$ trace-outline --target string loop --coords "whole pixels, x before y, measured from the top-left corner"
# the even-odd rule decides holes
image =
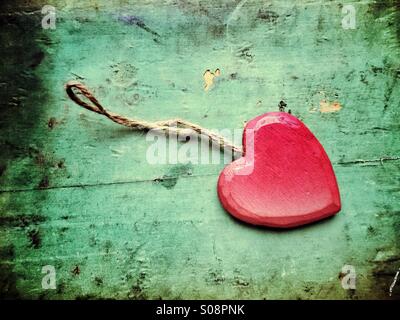
[[[179,136],[195,136],[193,135],[205,136],[209,138],[213,144],[217,145],[222,150],[227,149],[235,153],[243,154],[242,148],[235,145],[224,137],[200,126],[178,118],[153,122],[149,122],[142,120],[128,118],[112,112],[107,111],[94,96],[86,86],[77,81],[70,81],[64,86],[69,97],[72,101],[88,110],[105,116],[114,122],[127,127],[140,131],[145,131],[154,130],[170,134],[175,134]],[[75,89],[79,90],[81,94],[94,104],[92,105],[80,99],[73,90]]]

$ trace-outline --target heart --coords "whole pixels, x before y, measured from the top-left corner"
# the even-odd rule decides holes
[[[340,211],[341,207],[340,195],[335,175],[330,161],[323,147],[309,129],[298,119],[290,114],[282,112],[271,112],[257,117],[248,122],[243,132],[243,141],[244,155],[225,167],[219,176],[218,185],[218,195],[223,207],[235,217],[250,224],[281,228],[290,228],[314,222],[333,215]]]

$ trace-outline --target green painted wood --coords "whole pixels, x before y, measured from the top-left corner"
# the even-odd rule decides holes
[[[395,1],[376,2],[368,1],[354,2],[357,14],[356,30],[343,30],[341,2],[299,1],[166,1],[139,1],[82,1],[52,1],[57,10],[56,30],[42,30],[40,8],[48,2],[2,1],[0,91],[1,116],[0,195],[0,278],[2,297],[42,298],[49,299],[102,298],[133,299],[154,298],[356,299],[361,298],[389,298],[389,288],[400,265],[399,211],[399,158],[400,154],[399,95],[399,3]],[[333,163],[341,191],[343,208],[339,215],[326,221],[291,231],[280,231],[251,227],[233,220],[220,206],[216,193],[216,181],[224,164],[152,165],[145,160],[150,143],[143,134],[124,129],[97,115],[81,109],[68,100],[63,85],[77,75],[91,88],[102,103],[113,111],[129,116],[152,120],[180,117],[212,129],[241,129],[245,121],[267,111],[276,111],[278,102],[283,98],[293,113],[304,121],[324,146]],[[339,274],[345,264],[354,265],[357,273],[357,290],[343,290]],[[57,290],[42,290],[41,267],[54,264],[57,274]],[[202,74],[207,69],[221,68],[221,75],[211,90],[204,92]],[[124,13],[140,17],[158,36],[134,25],[125,24],[117,18]],[[322,100],[339,101],[343,109],[334,113],[321,113],[318,108]],[[392,298],[399,298],[400,286],[394,286]]]

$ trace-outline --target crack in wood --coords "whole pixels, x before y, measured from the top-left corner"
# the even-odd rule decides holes
[[[400,160],[400,156],[397,156],[393,157],[383,157],[375,159],[359,159],[348,161],[341,161],[336,164],[341,165],[351,165],[356,164],[375,163],[379,163],[383,165],[383,162],[386,161],[393,161]]]
[[[63,185],[57,186],[41,187],[14,189],[4,190],[0,190],[0,194],[5,193],[19,193],[23,192],[42,191],[58,189],[84,188],[93,187],[98,187],[116,185],[122,185],[138,183],[144,183],[149,182],[153,183],[158,181],[160,178],[154,178],[152,179],[133,180],[123,181],[107,182],[91,183],[79,184]],[[208,173],[210,174],[192,175],[184,176],[180,176],[180,178],[195,177],[199,177],[214,176],[220,173]],[[174,176],[170,177],[162,177],[163,180],[168,180],[177,179]]]
[[[0,194],[7,193],[16,193],[37,191],[41,191],[61,189],[86,188],[93,187],[97,187],[117,185],[122,185],[138,183],[144,183],[148,182],[155,183],[159,178],[151,178],[153,179],[131,180],[126,181],[104,182],[94,183],[76,184],[44,187],[26,188],[16,189],[0,190]],[[347,161],[341,161],[334,163],[334,165],[347,166],[363,164],[372,163],[380,163],[382,166],[385,161],[395,161],[400,160],[400,156],[394,156],[392,157],[382,157],[375,159],[358,159]],[[192,175],[182,176],[179,178],[201,177],[214,176],[220,174],[219,173],[212,173],[197,175]],[[175,179],[175,177],[171,177],[165,176],[162,180]]]

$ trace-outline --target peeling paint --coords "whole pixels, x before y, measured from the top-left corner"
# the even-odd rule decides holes
[[[321,100],[323,101],[320,101],[320,112],[323,113],[331,113],[340,111],[342,108],[341,104],[338,102],[337,101],[331,102],[325,100]]]
[[[220,69],[216,69],[214,73],[208,69],[204,72],[203,76],[204,80],[204,90],[207,91],[213,86],[215,78],[220,76],[221,72],[220,73]]]
[[[395,201],[398,192],[399,146],[398,107],[399,103],[398,16],[392,1],[373,7],[368,0],[357,6],[357,30],[351,32],[331,27],[339,21],[337,2],[303,0],[293,3],[278,1],[178,0],[161,5],[142,0],[124,2],[123,8],[109,0],[73,1],[66,7],[61,0],[54,1],[61,5],[56,30],[42,32],[39,27],[41,15],[27,1],[23,11],[15,7],[15,2],[7,1],[10,14],[0,16],[3,65],[0,75],[1,98],[0,181],[5,192],[0,192],[0,258],[0,297],[38,299],[175,299],[179,298],[194,299],[399,299],[400,293],[399,280],[392,288],[392,297],[388,292],[399,266],[399,202]],[[276,103],[284,97],[291,109],[311,127],[331,158],[343,194],[344,212],[341,218],[284,233],[248,227],[230,218],[219,205],[215,185],[221,168],[216,166],[170,167],[149,165],[144,157],[147,146],[144,135],[116,127],[72,105],[63,94],[62,85],[70,78],[83,79],[110,110],[135,117],[156,120],[181,117],[209,128],[242,128],[242,120],[277,109]],[[353,263],[360,278],[356,293],[342,289],[336,277],[345,263]],[[57,270],[57,290],[38,290],[42,279],[41,264],[52,262]],[[320,100],[324,109],[335,109],[321,118]],[[121,20],[115,18],[116,11],[131,16]],[[201,76],[210,67],[209,84]],[[217,66],[225,73],[218,79],[214,73]],[[335,102],[345,109],[341,114]],[[209,248],[218,247],[218,255]]]

